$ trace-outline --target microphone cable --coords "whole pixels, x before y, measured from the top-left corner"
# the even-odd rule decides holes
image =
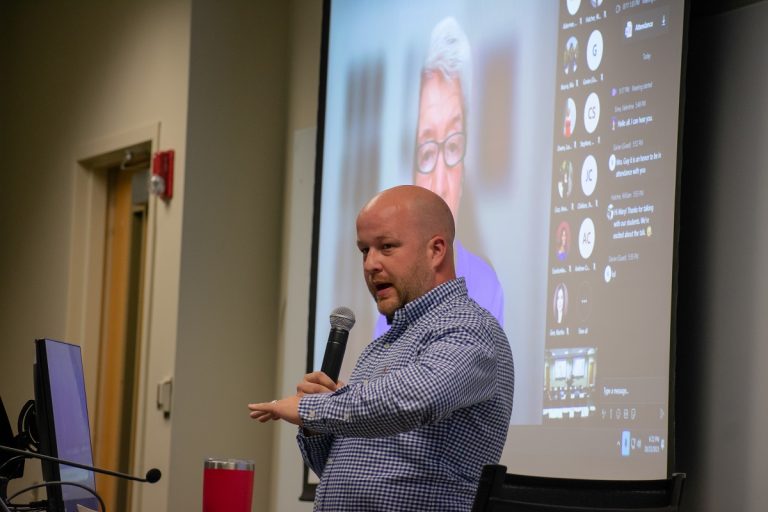
[[[101,508],[101,512],[106,512],[106,507],[104,501],[95,490],[87,486],[75,482],[59,481],[51,481],[36,484],[23,488],[9,497],[6,501],[7,505],[10,510],[17,510],[17,507],[30,506],[26,504],[12,504],[11,500],[26,492],[39,488],[46,487],[50,485],[57,485],[61,486],[68,485],[81,488],[87,491],[97,499]],[[35,504],[44,502],[34,502]]]

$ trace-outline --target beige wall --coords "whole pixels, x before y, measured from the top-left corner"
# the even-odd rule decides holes
[[[100,251],[87,243],[95,180],[76,161],[147,139],[154,148],[176,150],[175,197],[169,204],[153,200],[144,329],[139,446],[134,471],[142,475],[149,467],[159,467],[165,476],[157,485],[135,485],[135,510],[178,511],[199,509],[203,458],[210,455],[254,458],[257,462],[254,510],[309,510],[312,505],[298,502],[302,467],[291,426],[259,425],[247,419],[246,403],[289,393],[304,371],[309,253],[322,1],[218,2],[183,0],[25,2],[21,0],[0,5],[0,232],[0,391],[13,419],[24,401],[32,397],[33,338],[45,336],[82,344],[92,410],[98,326],[93,328],[93,296],[100,288],[88,269]],[[155,408],[156,383],[169,376],[174,379],[173,412],[168,420]],[[286,264],[298,262],[307,271],[290,273],[279,264],[285,251]],[[27,480],[39,479],[38,463],[27,463]],[[278,375],[276,359],[285,363]],[[283,232],[284,216],[291,227]]]
[[[86,331],[77,321],[76,308],[67,303],[68,296],[83,283],[70,277],[70,266],[80,264],[69,256],[82,254],[82,247],[74,247],[71,235],[80,227],[75,224],[75,186],[85,173],[76,163],[78,159],[90,156],[88,148],[109,149],[109,141],[128,141],[137,134],[148,134],[164,148],[176,149],[177,190],[183,191],[184,183],[190,0],[91,2],[3,2],[0,11],[0,120],[0,187],[3,197],[0,208],[0,387],[12,417],[32,394],[31,366],[34,359],[32,340],[36,337],[52,337],[82,344],[88,380],[89,404],[93,410],[96,340],[78,336]],[[143,342],[152,359],[143,371],[142,399],[153,406],[154,382],[164,375],[173,375],[183,192],[167,207],[155,208],[155,244],[151,258],[155,279],[147,294],[153,309],[149,312]],[[168,472],[170,424],[151,406],[147,410],[142,448],[137,456],[142,467],[156,466]],[[147,509],[162,510],[168,480],[146,491]],[[28,478],[35,479],[38,463],[28,462]]]
[[[274,427],[249,420],[246,404],[274,398],[285,157],[287,104],[289,10],[287,2],[243,0],[220,2],[194,0],[193,4],[190,70],[186,178],[172,438],[169,509],[173,511],[199,510],[201,501],[202,463],[207,456],[243,458],[255,460],[254,510],[265,510],[269,499],[271,447]]]
[[[283,240],[283,265],[281,283],[277,390],[280,397],[294,394],[296,384],[306,371],[307,329],[311,252],[311,233],[315,176],[315,152],[322,27],[322,0],[294,0],[291,7],[290,104],[288,119],[288,148],[286,165],[285,218]],[[274,477],[271,493],[273,497],[271,512],[296,512],[312,510],[312,503],[298,502],[303,478],[303,464],[296,445],[296,427],[281,422],[276,427],[276,436],[272,451],[272,473]]]

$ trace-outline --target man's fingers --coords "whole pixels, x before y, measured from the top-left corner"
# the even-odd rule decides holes
[[[275,421],[280,419],[279,417],[273,414],[265,414],[260,417],[255,419],[260,422],[265,423],[269,421]]]
[[[298,408],[300,397],[294,396],[290,396],[279,400],[273,400],[273,402],[248,404],[251,413],[249,413],[250,417],[261,422],[265,422],[274,419],[281,419],[300,426],[302,423],[298,412]]]
[[[276,401],[268,403],[264,403],[248,404],[248,407],[251,411],[249,415],[251,418],[263,423],[272,420],[276,420],[280,418],[275,412],[276,408],[275,405]]]
[[[334,388],[329,388],[320,384],[306,381],[301,381],[297,386],[297,392],[300,396],[304,394],[309,394],[324,393],[331,392],[335,390]]]
[[[268,412],[260,411],[257,411],[249,413],[251,418],[263,423],[272,420],[279,419],[273,414]]]
[[[313,383],[318,384],[332,391],[335,391],[337,387],[336,383],[327,375],[324,372],[318,371],[305,375],[305,381]]]

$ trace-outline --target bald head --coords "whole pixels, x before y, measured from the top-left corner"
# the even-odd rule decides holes
[[[443,237],[449,246],[452,246],[455,235],[455,225],[453,216],[447,203],[437,194],[420,186],[408,185],[402,185],[385,190],[371,199],[361,211],[361,215],[368,211],[392,208],[399,210],[408,217],[408,221],[425,240],[437,235]]]
[[[405,185],[383,191],[368,202],[359,213],[357,221],[358,246],[363,255],[363,265],[366,282],[382,314],[392,315],[396,309],[417,298],[438,285],[455,278],[455,272],[452,246],[455,233],[454,219],[449,207],[437,194],[419,186]]]

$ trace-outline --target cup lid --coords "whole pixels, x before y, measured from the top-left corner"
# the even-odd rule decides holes
[[[219,469],[242,470],[254,471],[254,461],[242,459],[224,458],[216,458],[210,457],[206,459],[204,466],[207,469]]]

